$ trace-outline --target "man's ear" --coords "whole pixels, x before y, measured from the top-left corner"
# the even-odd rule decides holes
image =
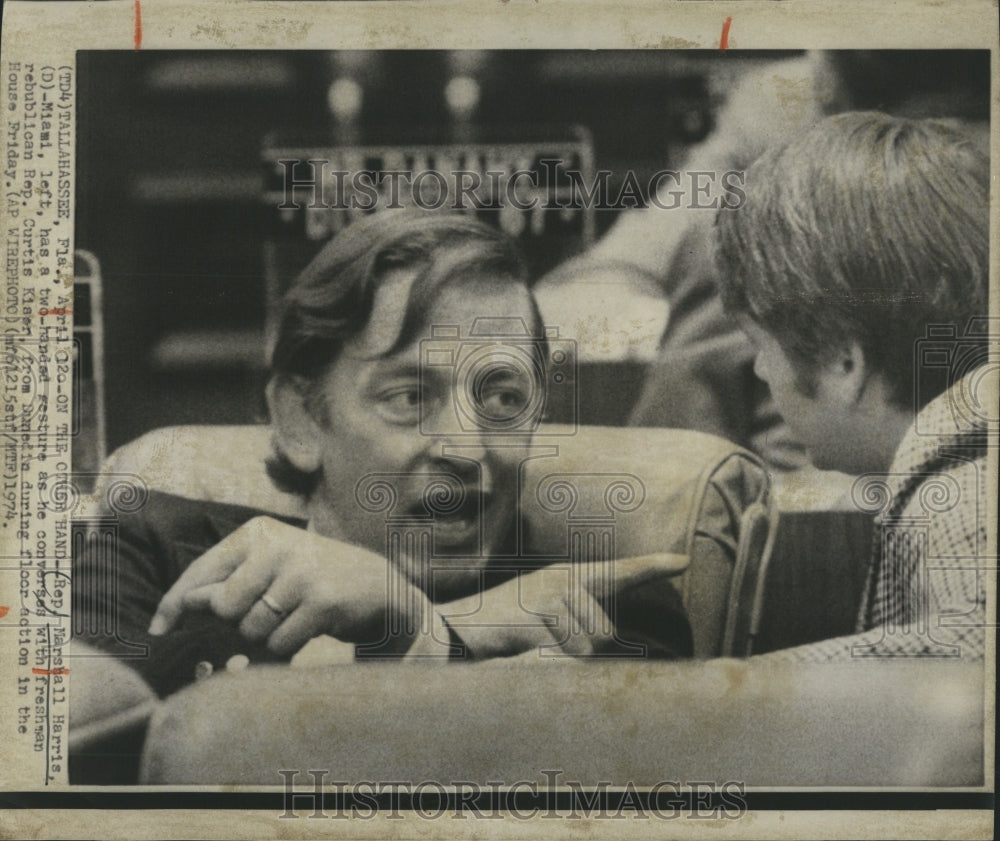
[[[301,377],[285,376],[276,376],[269,381],[266,388],[266,395],[274,436],[280,450],[298,470],[308,473],[318,470],[322,463],[322,428],[308,408],[308,382]]]
[[[869,376],[867,361],[863,350],[858,342],[853,341],[837,350],[826,368],[825,385],[842,405],[855,405],[860,401],[868,384]]]

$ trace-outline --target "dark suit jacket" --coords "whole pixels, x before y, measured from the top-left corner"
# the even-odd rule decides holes
[[[233,654],[244,653],[254,662],[276,660],[264,645],[249,645],[234,625],[208,614],[186,614],[177,628],[163,637],[151,637],[146,631],[161,599],[190,563],[250,519],[265,512],[246,507],[191,500],[151,490],[145,505],[138,512],[121,515],[111,544],[90,538],[74,558],[73,618],[74,635],[125,660],[139,671],[156,692],[163,697],[194,681],[196,664],[205,661],[220,669]],[[91,527],[91,533],[112,528],[104,524]]]
[[[198,557],[250,519],[268,513],[246,507],[189,499],[151,490],[145,505],[138,512],[122,515],[116,524],[107,519],[90,528],[88,538],[74,555],[73,635],[133,665],[159,695],[166,696],[194,681],[197,664],[205,662],[220,670],[234,654],[245,654],[254,663],[280,660],[262,644],[248,643],[233,624],[209,614],[186,614],[177,628],[162,637],[151,637],[146,630],[162,597],[185,570]],[[666,579],[633,587],[624,586],[607,598],[615,598],[614,615],[619,638],[646,644],[648,656],[662,658],[689,656],[692,652],[691,631],[676,590]],[[495,585],[517,573],[494,573],[487,586]],[[276,518],[304,528],[303,521]],[[537,562],[526,559],[525,569],[537,568]],[[98,540],[101,531],[115,539]]]

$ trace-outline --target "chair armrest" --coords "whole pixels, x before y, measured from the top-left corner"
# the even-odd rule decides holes
[[[155,713],[142,765],[146,783],[281,785],[281,769],[324,769],[337,781],[473,782],[535,780],[544,785],[539,769],[559,769],[562,781],[646,785],[666,780],[734,780],[757,786],[953,786],[982,784],[984,700],[981,666],[931,662],[874,662],[808,666],[724,660],[666,663],[539,661],[533,655],[472,665],[351,664],[307,671],[288,667],[254,667],[239,675],[220,675],[174,695]]]
[[[128,784],[137,782],[139,759],[147,726],[158,701],[154,692],[134,670],[115,658],[98,651],[79,640],[73,640],[72,648],[69,749],[70,777],[73,784]]]

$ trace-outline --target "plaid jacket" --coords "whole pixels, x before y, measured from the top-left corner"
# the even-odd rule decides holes
[[[972,395],[980,378],[988,375],[981,369],[968,375],[922,409],[898,448],[889,474],[861,476],[851,492],[856,505],[877,514],[873,552],[855,635],[822,641],[765,655],[771,659],[818,662],[863,658],[927,656],[983,660],[987,630],[985,584],[986,568],[996,566],[987,553],[987,524],[996,514],[987,509],[987,422]]]

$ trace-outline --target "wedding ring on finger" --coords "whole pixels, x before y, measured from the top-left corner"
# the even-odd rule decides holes
[[[265,593],[260,597],[260,601],[273,613],[280,618],[284,618],[287,614],[287,611],[283,608],[271,597]]]

